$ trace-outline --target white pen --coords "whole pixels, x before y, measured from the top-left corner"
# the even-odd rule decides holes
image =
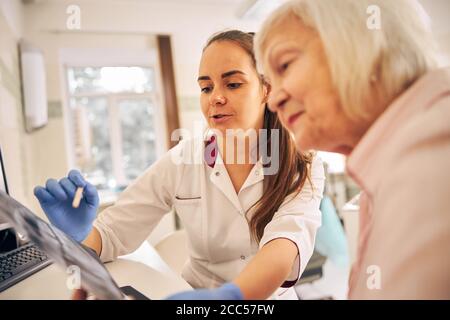
[[[72,206],[74,208],[78,208],[83,194],[83,187],[78,187],[75,193],[75,195],[73,199]]]

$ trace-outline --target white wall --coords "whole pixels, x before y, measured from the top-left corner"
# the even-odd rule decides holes
[[[450,1],[446,0],[419,0],[425,10],[430,17],[430,20],[433,33],[438,43],[439,48],[441,51],[441,60],[440,62],[442,66],[450,66],[450,21],[449,17],[450,7]]]
[[[27,205],[29,196],[27,186],[29,181],[27,181],[29,169],[26,159],[28,155],[27,138],[23,124],[20,75],[19,74],[18,43],[23,31],[23,20],[20,2],[16,1],[2,1],[0,3],[0,144],[2,148],[9,185],[12,195]]]
[[[66,9],[69,4],[77,3],[81,10],[81,33],[97,31],[116,33],[123,33],[170,34],[172,38],[177,88],[180,96],[189,95],[197,95],[199,91],[196,82],[197,69],[203,45],[212,33],[228,28],[240,28],[250,31],[255,31],[258,23],[254,21],[244,21],[236,18],[236,5],[240,1],[221,1],[222,4],[229,2],[229,5],[218,5],[219,1],[184,1],[180,0],[158,1],[69,1],[61,0],[59,1],[48,1],[26,6],[25,15],[28,27],[26,31],[34,33],[39,32],[58,31],[63,32],[58,36],[63,37],[65,32],[69,32],[66,27]]]
[[[14,37],[18,38],[23,35],[24,23],[23,10],[23,6],[21,1],[13,0],[0,0],[0,11],[6,24],[7,24],[10,31]]]

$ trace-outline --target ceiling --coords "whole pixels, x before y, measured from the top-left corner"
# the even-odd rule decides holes
[[[100,3],[126,3],[131,4],[135,3],[139,4],[152,3],[156,4],[161,3],[176,5],[178,3],[182,4],[191,3],[193,6],[200,5],[234,6],[236,11],[236,14],[241,17],[259,18],[263,19],[267,14],[285,0],[78,0],[77,3],[91,3],[95,2]],[[419,0],[428,14],[430,15],[434,32],[440,35],[450,33],[450,21],[449,17],[450,7],[450,0]],[[69,3],[74,2],[67,0],[21,0],[25,4],[54,3],[60,3],[65,1]]]

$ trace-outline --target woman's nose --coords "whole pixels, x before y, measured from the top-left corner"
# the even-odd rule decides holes
[[[273,90],[273,87],[268,99],[268,106],[270,111],[274,112],[281,111],[279,110],[283,107],[286,102],[288,97],[286,93],[282,90]]]
[[[217,106],[218,105],[224,105],[226,102],[226,98],[220,93],[218,92],[211,95],[211,99],[210,101],[211,105]]]

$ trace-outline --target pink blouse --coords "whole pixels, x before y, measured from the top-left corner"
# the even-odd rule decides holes
[[[352,269],[349,284],[349,299],[450,299],[450,69],[441,69],[427,73],[417,81],[389,106],[370,128],[348,158],[347,169],[351,177],[359,184],[363,191],[360,201],[360,228],[357,259]]]

